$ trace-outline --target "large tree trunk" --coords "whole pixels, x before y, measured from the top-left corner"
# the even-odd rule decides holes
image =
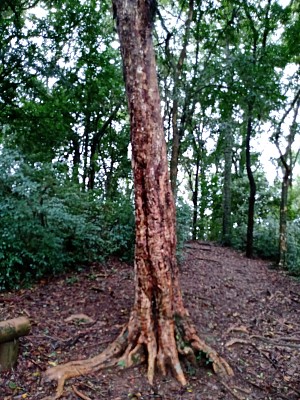
[[[186,380],[179,359],[179,353],[196,363],[195,353],[204,351],[211,361],[216,372],[231,375],[232,371],[228,364],[198,337],[183,303],[178,278],[176,255],[175,209],[169,178],[167,156],[160,107],[160,102],[151,32],[152,28],[151,13],[151,2],[147,0],[113,0],[121,46],[130,117],[135,193],[136,221],[135,265],[135,303],[128,322],[116,340],[102,353],[92,359],[70,363],[50,369],[46,374],[48,379],[58,379],[58,389],[56,398],[61,395],[65,379],[91,372],[120,363],[125,366],[130,366],[146,359],[148,366],[148,382],[153,383],[155,368],[164,374],[170,369],[181,384],[186,385]]]

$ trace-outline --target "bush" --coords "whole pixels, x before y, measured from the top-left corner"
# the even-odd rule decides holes
[[[124,258],[128,259],[133,255],[134,221],[133,208],[131,199],[121,195],[114,202],[106,203],[98,199],[96,193],[81,193],[79,188],[67,181],[65,175],[59,173],[54,165],[36,165],[30,168],[17,153],[2,151],[0,166],[0,227],[1,231],[0,252],[0,290],[20,287],[46,275],[57,275],[65,271],[69,268],[77,268],[94,261],[102,261],[109,256],[115,254]]]
[[[182,198],[178,198],[176,206],[176,213],[177,245],[177,256],[180,261],[184,244],[187,240],[191,239],[192,214],[191,208]]]
[[[277,261],[279,256],[279,220],[273,217],[269,217],[260,223],[255,225],[253,248],[254,254],[262,258]]]
[[[292,222],[288,223],[288,227],[287,250],[287,267],[290,273],[297,276],[300,276],[300,222],[299,218]]]
[[[275,217],[270,217],[266,219],[256,223],[254,228],[253,241],[253,252],[256,256],[267,259],[274,260],[274,261],[278,259],[278,246],[279,230],[278,226],[279,222]],[[240,251],[245,251],[247,235],[247,227],[246,223],[244,223],[235,226],[233,230],[232,241],[232,247]]]

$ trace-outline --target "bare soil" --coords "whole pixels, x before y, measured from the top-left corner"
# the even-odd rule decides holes
[[[123,370],[122,366],[68,381],[65,387],[63,399],[120,400],[229,400],[233,399],[300,400],[300,282],[282,272],[270,268],[271,264],[267,261],[246,259],[244,255],[230,249],[220,247],[212,243],[190,242],[185,247],[184,259],[181,264],[181,280],[184,299],[200,335],[228,361],[235,373],[235,377],[225,380],[216,376],[205,362],[197,369],[187,366],[186,373],[189,383],[184,389],[169,376],[165,377],[158,376],[154,386],[150,387],[146,379],[146,366]],[[13,370],[0,374],[0,400],[32,399],[39,400],[54,394],[55,385],[42,380],[43,373],[47,368],[67,361],[91,357],[104,350],[108,343],[114,340],[127,320],[133,301],[133,267],[117,260],[111,260],[105,265],[95,265],[81,272],[41,282],[30,289],[0,294],[0,320],[28,315],[33,325],[30,335],[20,338],[20,352],[17,365]]]

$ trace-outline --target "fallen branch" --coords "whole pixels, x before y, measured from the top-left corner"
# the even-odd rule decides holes
[[[15,318],[3,321],[0,322],[0,372],[2,372],[10,369],[16,364],[18,356],[18,341],[19,337],[27,335],[30,331],[31,327],[30,320],[24,316]]]

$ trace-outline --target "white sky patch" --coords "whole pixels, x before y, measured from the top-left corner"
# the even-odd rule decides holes
[[[29,16],[30,14],[35,16],[39,18],[45,18],[47,16],[48,12],[48,10],[40,6],[37,6],[29,10],[28,11]]]

